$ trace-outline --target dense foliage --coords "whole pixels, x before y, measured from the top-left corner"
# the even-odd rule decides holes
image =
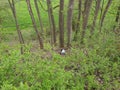
[[[72,48],[66,56],[61,56],[55,52],[54,51],[50,51],[51,54],[52,52],[52,56],[44,57],[43,58],[45,59],[41,59],[41,57],[47,55],[48,53],[49,52],[40,51],[36,53],[30,53],[29,51],[29,47],[26,47],[26,51],[24,55],[20,55],[20,54],[17,49],[9,47],[5,45],[4,44],[0,46],[0,85],[2,90],[52,90],[50,89],[57,90],[85,90],[83,89],[87,88],[90,90],[101,90],[99,89],[105,90],[109,89],[110,90],[114,89],[117,90],[120,88],[120,71],[119,73],[120,67],[120,57],[118,51],[116,50],[115,43],[114,39],[110,38],[105,40],[105,42],[101,44],[101,40],[97,40],[98,44],[95,45],[94,48],[88,48],[90,47],[79,49],[81,48]]]
[[[1,6],[1,0],[0,2],[0,6],[6,10],[0,9],[0,90],[120,90],[120,41],[119,31],[116,35],[113,30],[113,26],[117,24],[113,20],[115,19],[117,7],[117,3],[119,3],[119,0],[114,0],[113,3],[108,12],[101,33],[99,31],[99,26],[96,25],[94,34],[90,39],[90,30],[89,25],[92,21],[93,11],[91,11],[90,17],[86,31],[85,43],[80,45],[80,38],[76,41],[72,41],[72,47],[66,50],[66,55],[60,55],[58,49],[57,45],[51,49],[50,40],[48,20],[47,12],[41,9],[44,28],[44,37],[45,49],[43,50],[38,49],[39,45],[35,42],[37,38],[33,30],[31,20],[24,0],[20,2],[16,0],[16,6],[18,21],[20,25],[21,30],[26,42],[24,46],[25,47],[25,51],[23,55],[21,55],[20,50],[20,45],[18,42],[18,37],[15,30],[15,26],[10,9],[8,4]],[[55,18],[55,22],[58,23],[58,8],[54,9]],[[46,10],[46,4],[45,0],[43,0],[42,4]],[[35,15],[35,19],[37,20],[37,16],[35,10],[33,10]],[[59,2],[55,0],[57,2],[53,2],[53,6],[55,3],[55,7]],[[67,5],[67,0],[65,0],[65,6]],[[74,16],[76,16],[76,11],[74,11]],[[56,24],[57,28],[58,30],[58,24]],[[31,5],[34,6],[32,1]],[[39,26],[38,20],[37,25]],[[77,7],[75,4],[75,8]],[[67,11],[65,7],[65,11]],[[65,33],[66,35],[66,30]]]

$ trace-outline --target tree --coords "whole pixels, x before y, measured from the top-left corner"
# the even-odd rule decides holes
[[[101,0],[97,0],[96,3],[95,10],[94,17],[91,29],[91,37],[92,35],[93,34],[96,23],[97,18],[99,10],[100,10],[100,6]]]
[[[120,27],[120,6],[118,6],[117,11],[116,17],[115,20],[116,24],[114,25],[113,29],[116,34],[119,34],[120,30],[119,31]],[[115,26],[119,25],[118,26],[118,27]]]
[[[48,12],[49,19],[50,25],[51,29],[50,27],[51,31],[51,34],[52,38],[51,39],[52,41],[51,42],[55,44],[56,42],[56,29],[54,17],[53,12],[51,0],[47,0]]]
[[[69,0],[69,2],[67,14],[67,26],[68,34],[68,38],[67,47],[70,47],[71,46],[72,32],[72,16],[73,10],[74,0]]]
[[[39,20],[42,33],[43,35],[43,26],[40,13],[38,5],[37,0],[34,0],[34,2],[36,9],[38,17]]]
[[[75,42],[77,39],[77,35],[80,28],[80,23],[81,15],[82,9],[81,11],[82,7],[82,0],[79,0],[78,7],[78,12],[77,23],[75,29],[76,29],[75,32],[74,38]]]
[[[28,9],[32,22],[34,28],[37,35],[39,42],[41,50],[42,49],[44,48],[42,39],[40,34],[37,28],[37,27],[33,13],[30,2],[30,0],[26,0],[27,5]]]
[[[60,37],[59,36],[60,42],[60,48],[63,48],[64,46],[64,0],[60,0],[60,4],[59,17],[59,25]]]
[[[108,0],[108,3],[107,4],[101,17],[100,26],[100,33],[101,31],[105,17],[108,10],[112,2],[112,0]]]
[[[12,11],[12,13],[14,17],[15,22],[18,35],[20,44],[21,44],[21,54],[25,53],[24,52],[24,49],[23,48],[24,42],[22,34],[20,30],[20,29],[17,18],[16,13],[15,4],[14,0],[12,0],[12,2],[9,0],[8,0],[10,7]]]
[[[120,6],[118,6],[118,8],[116,16],[115,22],[120,24],[120,23],[119,19],[120,21]],[[120,26],[119,24],[119,29],[120,27]]]
[[[84,6],[83,17],[82,27],[81,40],[81,44],[85,43],[84,42],[83,40],[85,36],[85,33],[88,21],[90,10],[90,9],[92,5],[92,1],[94,0],[85,0]]]
[[[104,5],[105,1],[104,0],[100,1],[103,3],[101,3],[100,12],[100,16],[99,23],[101,23],[101,19],[104,8]]]

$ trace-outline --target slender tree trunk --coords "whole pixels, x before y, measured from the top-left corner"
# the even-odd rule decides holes
[[[51,25],[51,30],[52,28],[51,33],[53,36],[53,43],[56,44],[56,29],[54,17],[53,12],[51,0],[47,0],[48,12],[49,18]]]
[[[101,21],[101,19],[104,7],[104,0],[102,0],[102,5],[100,10],[101,12],[100,11],[100,15],[99,24]]]
[[[68,34],[68,38],[67,47],[70,47],[71,46],[72,34],[72,18],[73,12],[74,0],[69,0],[69,4],[67,14],[67,26]]]
[[[59,17],[59,27],[60,35],[59,40],[60,38],[60,48],[64,48],[64,0],[60,0],[60,4]]]
[[[13,14],[15,21],[17,31],[20,44],[21,44],[21,54],[25,53],[24,52],[24,49],[23,48],[24,42],[22,34],[20,30],[20,29],[16,15],[15,3],[14,0],[12,0],[12,2],[9,1],[11,0],[8,0],[9,4]]]
[[[47,12],[48,12],[49,24],[50,31],[51,37],[51,41],[50,42],[53,47],[53,42],[54,44],[53,39],[53,29],[51,19],[50,11],[49,8],[50,10],[49,2],[47,0],[47,5],[48,9]]]
[[[27,5],[29,12],[33,25],[34,28],[38,37],[39,42],[41,50],[42,48],[43,50],[43,42],[39,32],[37,28],[37,27],[33,13],[30,2],[30,0],[26,0],[27,4]]]
[[[120,6],[118,6],[117,12],[115,20],[116,24],[114,25],[113,29],[116,34],[118,34],[118,31],[116,31],[120,29]],[[119,25],[117,29],[116,26],[116,25]]]
[[[102,28],[104,20],[104,19],[109,8],[112,2],[112,0],[109,0],[106,6],[101,18],[100,27],[100,33]]]
[[[95,12],[93,21],[91,29],[91,37],[93,34],[96,23],[97,18],[99,10],[100,10],[100,6],[101,0],[97,0],[96,3]]]
[[[82,27],[81,40],[81,44],[85,43],[84,42],[84,39],[86,31],[86,29],[88,21],[90,10],[90,9],[92,5],[92,1],[94,0],[85,0],[84,6],[83,19]]]
[[[43,24],[41,18],[41,16],[38,5],[37,0],[34,0],[35,5],[38,17],[40,24],[41,30],[41,34],[43,34]]]
[[[120,3],[118,7],[117,6],[117,11],[115,21],[116,22],[113,28],[114,34],[115,32],[116,45],[116,49],[119,53],[120,51]]]
[[[115,22],[118,22],[120,17],[120,6],[118,6],[118,8],[116,16]]]
[[[78,32],[80,29],[80,24],[81,14],[82,4],[82,0],[79,0],[78,8],[78,12],[77,23],[75,33],[74,38],[75,42],[77,40],[77,36]]]

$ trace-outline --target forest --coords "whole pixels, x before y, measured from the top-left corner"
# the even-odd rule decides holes
[[[120,0],[0,0],[0,90],[120,90]]]

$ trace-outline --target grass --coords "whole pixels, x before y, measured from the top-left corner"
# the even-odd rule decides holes
[[[26,3],[25,1],[21,1],[15,4],[16,6],[16,10],[18,21],[20,25],[21,29],[32,26],[32,24],[29,14]],[[2,16],[6,18],[3,22],[2,24],[4,28],[5,27],[6,27],[10,29],[10,28],[15,27],[15,23],[13,23],[14,21],[13,22],[13,18],[10,8],[9,10],[5,12],[6,11],[1,12],[4,13],[2,14],[6,16]],[[41,17],[44,25],[48,26],[48,23],[45,22],[49,22],[46,20],[48,20],[47,11],[46,13],[43,9],[39,10],[41,11]],[[34,4],[32,1],[31,4],[33,9],[33,13],[34,13],[37,24],[39,25],[37,15]],[[5,14],[9,13],[8,14],[8,15]]]

